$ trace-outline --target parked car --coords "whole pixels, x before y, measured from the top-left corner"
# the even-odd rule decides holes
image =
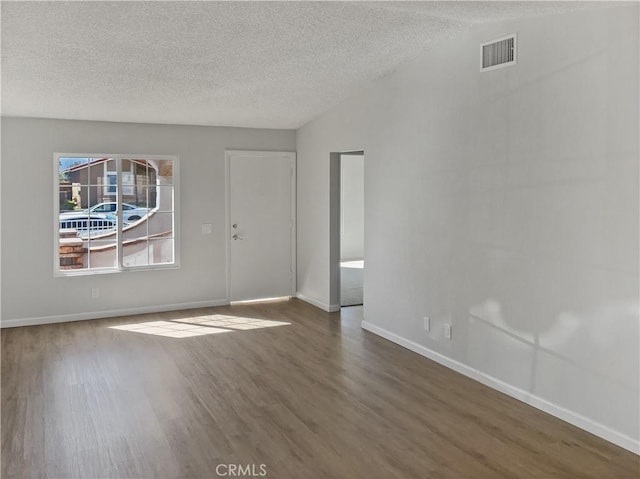
[[[117,217],[112,214],[105,214],[97,213],[89,215],[82,212],[75,212],[77,214],[69,213],[60,214],[59,223],[60,230],[71,229],[75,229],[78,236],[84,238],[113,231],[117,229]]]
[[[117,214],[117,202],[102,202],[84,210],[69,212],[64,212],[60,214],[60,216],[81,213],[94,215],[94,213]],[[123,207],[123,222],[130,223],[140,220],[149,213],[150,208],[140,207],[126,203],[122,203]]]

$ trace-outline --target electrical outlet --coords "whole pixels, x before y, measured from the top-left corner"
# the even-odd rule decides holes
[[[430,330],[430,318],[428,317],[424,317],[423,320],[424,331],[429,332]]]
[[[444,337],[447,339],[451,340],[452,338],[452,327],[450,324],[446,323],[442,326],[444,326]]]
[[[207,235],[212,234],[212,224],[206,223],[202,224],[201,225],[201,232],[203,235]]]
[[[100,294],[99,289],[100,288],[91,288],[91,298],[98,298]]]

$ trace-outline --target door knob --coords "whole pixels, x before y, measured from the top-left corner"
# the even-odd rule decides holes
[[[241,240],[244,238],[238,235],[239,234],[234,234],[232,237],[232,239],[237,240]]]

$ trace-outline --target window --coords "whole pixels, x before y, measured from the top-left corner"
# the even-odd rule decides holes
[[[57,275],[71,275],[143,269],[174,267],[178,266],[177,227],[177,158],[171,156],[55,154],[55,186],[54,213],[55,221],[54,270]]]
[[[102,213],[113,212],[114,214],[117,210],[117,203],[113,202],[108,202],[110,203],[103,203],[95,206],[91,208],[90,209],[91,212]]]
[[[104,189],[105,195],[111,196],[115,196],[117,191],[117,175],[116,171],[108,171],[104,173],[106,174],[104,183],[105,185]]]

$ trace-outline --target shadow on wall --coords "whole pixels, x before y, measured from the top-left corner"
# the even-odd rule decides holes
[[[500,302],[494,299],[488,299],[483,302],[472,306],[469,311],[470,321],[470,336],[480,328],[489,327],[499,331],[507,337],[520,342],[523,346],[546,353],[582,368],[588,369],[591,373],[607,377],[625,376],[618,373],[625,368],[625,364],[632,365],[637,364],[638,358],[630,354],[626,357],[618,355],[610,355],[609,352],[632,351],[632,347],[625,348],[622,344],[637,341],[637,335],[628,334],[639,330],[640,320],[639,314],[640,304],[632,301],[608,304],[590,313],[560,312],[546,329],[534,332],[518,329],[508,324],[505,319],[503,309]],[[528,390],[534,392],[536,388],[535,361],[532,365]],[[619,377],[620,385],[625,385],[621,377]],[[479,351],[476,346],[469,351]]]
[[[636,300],[606,302],[587,311],[565,309],[554,314],[551,321],[528,322],[541,325],[537,330],[524,329],[521,323],[513,321],[521,312],[518,307],[509,306],[495,298],[488,298],[469,307],[468,339],[469,365],[561,407],[570,404],[580,404],[582,409],[577,412],[605,424],[616,416],[615,410],[637,411],[635,417],[628,417],[617,427],[631,437],[637,436],[640,419],[637,404],[639,393],[637,356],[640,326],[640,303]],[[503,361],[505,357],[513,358],[508,362]]]

